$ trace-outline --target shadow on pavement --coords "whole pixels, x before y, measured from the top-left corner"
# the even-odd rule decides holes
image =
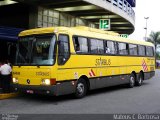
[[[64,102],[68,101],[73,100],[71,101],[78,100],[80,99],[76,99],[73,94],[69,95],[57,96],[39,95],[35,94],[20,94],[18,98],[18,99],[22,99],[26,101],[30,101],[34,102],[32,101],[38,102],[40,103],[41,101],[44,105],[44,103],[55,103],[53,104],[58,105],[58,103],[62,102],[66,101]],[[116,91],[128,89],[133,89],[139,86],[135,86],[134,88],[129,88],[125,85],[120,85],[118,86],[109,87],[93,90],[89,91],[87,95],[86,94],[85,98],[81,98],[84,99],[91,96],[95,96],[100,94],[104,94],[105,92],[105,94],[110,93]],[[142,86],[139,87],[142,87],[150,84],[146,82],[144,82]]]

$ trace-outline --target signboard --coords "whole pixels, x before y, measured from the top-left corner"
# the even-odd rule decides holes
[[[128,38],[128,34],[120,34],[120,37]]]
[[[99,22],[99,29],[108,30],[110,30],[110,19],[100,19]]]

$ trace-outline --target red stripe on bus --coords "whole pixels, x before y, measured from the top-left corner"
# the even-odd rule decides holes
[[[93,70],[91,68],[91,71],[94,77],[95,76],[96,76]]]

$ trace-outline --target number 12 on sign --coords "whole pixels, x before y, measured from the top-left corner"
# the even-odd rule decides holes
[[[99,22],[99,29],[108,30],[110,30],[110,19],[100,19]]]

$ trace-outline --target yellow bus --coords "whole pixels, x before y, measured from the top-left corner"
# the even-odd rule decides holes
[[[70,94],[74,94],[77,98],[81,98],[85,96],[88,90],[123,84],[127,84],[131,88],[136,85],[141,86],[143,81],[152,77],[155,75],[155,64],[154,49],[154,45],[148,42],[132,40],[125,38],[119,37],[117,33],[109,32],[87,27],[79,26],[75,27],[58,27],[40,28],[22,31],[19,35],[19,41],[17,47],[16,62],[13,68],[13,86],[14,90],[31,94],[45,94],[57,96],[61,95]]]

